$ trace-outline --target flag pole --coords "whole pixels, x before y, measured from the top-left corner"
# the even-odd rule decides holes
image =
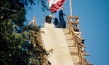
[[[70,12],[71,16],[73,16],[72,9],[72,0],[70,0]],[[71,19],[71,22],[73,22],[73,19]]]

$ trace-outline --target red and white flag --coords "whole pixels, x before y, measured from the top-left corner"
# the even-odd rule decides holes
[[[59,9],[60,9],[60,8],[64,3],[66,0],[48,0],[49,7],[51,12],[54,13]]]

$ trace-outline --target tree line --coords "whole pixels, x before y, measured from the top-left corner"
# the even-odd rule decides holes
[[[0,34],[1,39],[0,44],[0,64],[3,65],[41,65],[46,62],[47,64],[48,65],[52,64],[47,60],[48,59],[44,56],[48,56],[50,52],[43,48],[43,47],[39,41],[39,40],[35,39],[38,37],[33,35],[37,35],[40,31],[40,27],[37,27],[24,25],[24,23],[26,20],[26,19],[25,15],[27,10],[24,8],[29,5],[34,5],[39,3],[43,6],[42,11],[48,10],[48,9],[46,5],[46,0],[1,0],[0,5]]]

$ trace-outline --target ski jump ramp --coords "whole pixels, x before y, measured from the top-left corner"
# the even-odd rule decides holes
[[[43,45],[48,52],[49,50],[53,49],[53,54],[50,54],[49,58],[48,56],[48,59],[51,63],[51,65],[74,65],[73,61],[72,60],[72,56],[71,58],[70,52],[68,48],[68,46],[65,38],[64,33],[62,29],[63,28],[55,28],[53,23],[49,24],[50,23],[45,23],[44,26],[44,28],[41,28],[41,31],[43,31],[41,34],[41,40],[43,44]]]

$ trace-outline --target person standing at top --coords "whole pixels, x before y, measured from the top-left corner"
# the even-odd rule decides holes
[[[59,22],[57,18],[53,15],[54,23],[54,25],[58,26],[56,27],[59,28]]]
[[[51,23],[52,15],[47,16],[45,17],[45,21],[48,23]]]
[[[65,15],[66,16],[68,16],[64,14],[63,11],[64,7],[61,7],[61,10],[59,12],[59,16],[60,24],[60,28],[66,28],[66,23],[63,17]]]

